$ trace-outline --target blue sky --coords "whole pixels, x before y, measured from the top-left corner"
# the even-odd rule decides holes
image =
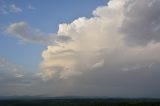
[[[20,40],[11,36],[9,36],[4,32],[4,28],[10,24],[16,22],[23,21],[28,22],[30,26],[35,27],[47,34],[52,33],[56,33],[58,29],[58,25],[62,23],[69,23],[75,19],[82,16],[89,17],[93,16],[92,15],[92,11],[98,6],[102,6],[106,4],[108,2],[105,0],[76,0],[78,1],[72,0],[65,1],[63,0],[46,0],[48,1],[42,0],[13,0],[14,1],[8,0],[3,0],[5,1],[1,1],[1,5],[10,5],[15,4],[17,7],[22,9],[22,12],[15,13],[1,14],[0,15],[0,22],[1,28],[0,32],[1,36],[0,41],[0,56],[5,58],[10,61],[14,62],[14,63],[23,65],[26,68],[33,71],[37,68],[40,62],[41,58],[41,53],[46,47],[45,45],[29,44],[27,44]],[[33,9],[28,9],[29,5],[33,7]]]

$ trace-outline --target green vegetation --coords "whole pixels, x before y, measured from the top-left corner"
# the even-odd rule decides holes
[[[33,99],[30,99],[26,100],[1,100],[0,102],[0,106],[160,106],[160,100],[150,99],[43,99],[39,100]]]

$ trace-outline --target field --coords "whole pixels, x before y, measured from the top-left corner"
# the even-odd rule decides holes
[[[0,102],[0,106],[160,106],[160,100],[158,99],[28,99],[22,100],[22,99],[20,100],[1,100]]]

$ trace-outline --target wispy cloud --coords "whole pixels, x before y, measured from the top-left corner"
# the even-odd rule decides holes
[[[26,89],[29,89],[35,82],[37,83],[42,80],[38,78],[34,72],[29,71],[22,66],[11,62],[12,61],[7,60],[4,58],[0,57],[0,86],[1,84],[0,91],[0,95],[17,95],[21,94],[19,95],[27,94],[28,90]]]
[[[18,23],[13,23],[8,26],[5,31],[5,32],[14,37],[16,37],[25,42],[33,43],[46,44],[54,43],[59,42],[68,42],[70,39],[71,41],[70,37],[65,36],[61,35],[57,36],[56,34],[47,35],[40,31],[39,29],[30,27],[26,22],[16,22]]]
[[[0,5],[0,14],[6,14],[15,13],[19,13],[23,11],[22,9],[14,4],[7,5],[3,4],[4,5]]]
[[[22,66],[12,63],[5,59],[1,57],[0,60],[0,79],[1,85],[6,85],[15,83],[13,84],[23,84],[21,85],[26,84],[22,81],[26,80],[26,78],[26,77],[28,74],[24,68]],[[27,79],[27,80],[31,80],[29,79]]]
[[[36,8],[31,5],[29,5],[26,7],[30,10],[36,10]]]

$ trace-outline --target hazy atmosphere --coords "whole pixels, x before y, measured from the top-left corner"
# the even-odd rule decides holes
[[[160,98],[160,0],[75,0],[5,0],[0,0],[0,96],[82,96],[96,96],[119,97],[139,97]]]

